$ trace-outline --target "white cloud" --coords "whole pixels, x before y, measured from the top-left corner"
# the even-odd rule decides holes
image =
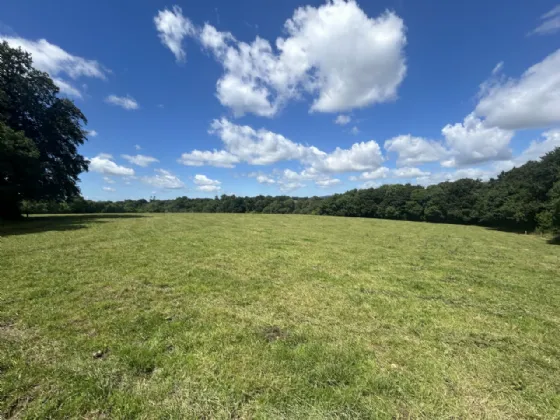
[[[378,188],[381,184],[377,181],[371,180],[365,182],[357,188],[361,189]]]
[[[273,179],[265,175],[257,175],[256,178],[257,182],[263,184],[273,184],[277,182]]]
[[[132,164],[134,164],[142,167],[146,167],[153,163],[158,162],[159,162],[159,160],[153,157],[139,154],[134,156],[123,154],[121,156]]]
[[[298,173],[290,169],[286,169],[281,173],[281,177],[277,182],[282,191],[291,191],[305,186],[304,181],[314,181],[316,186],[323,188],[331,187],[341,183],[341,179],[332,178],[325,174],[320,172],[313,168],[308,168]]]
[[[90,160],[89,166],[89,170],[107,175],[124,176],[131,176],[135,174],[133,169],[118,165],[111,159],[113,159],[112,155],[102,153],[95,157]]]
[[[495,67],[494,67],[492,71],[492,75],[496,75],[497,74],[502,70],[504,63],[502,60],[501,62],[497,63]]]
[[[306,169],[298,173],[290,169],[285,169],[282,173],[282,179],[285,181],[302,181],[315,180],[319,178],[323,178],[328,176],[322,174],[311,168],[310,169]]]
[[[423,171],[418,168],[412,167],[405,167],[397,169],[396,169],[392,171],[392,176],[399,178],[407,178],[405,179],[420,177],[425,176],[429,176],[430,172]]]
[[[129,96],[124,97],[120,97],[115,95],[109,95],[105,100],[107,103],[122,107],[123,109],[130,110],[135,110],[139,108],[139,106],[136,100]]]
[[[360,133],[359,127],[355,126],[351,129],[351,134],[356,135]]]
[[[60,92],[60,93],[64,94],[68,96],[75,97],[80,99],[82,98],[82,94],[79,89],[75,87],[68,82],[62,79],[55,77],[52,78],[52,79],[55,85],[59,88]]]
[[[141,150],[141,146],[137,144],[134,146],[137,151],[140,150]]]
[[[503,129],[517,129],[546,127],[560,122],[560,64],[560,49],[559,49],[528,69],[519,79],[508,79],[500,78],[483,83],[480,94],[481,98],[475,110],[476,115],[485,118],[486,125],[499,127]]]
[[[155,169],[156,175],[148,177],[149,176],[145,176],[141,178],[143,182],[155,187],[163,189],[179,189],[184,188],[184,184],[178,177],[174,175],[169,171],[161,169]]]
[[[194,183],[201,186],[210,185],[220,185],[221,183],[220,181],[211,179],[204,175],[198,174],[196,174],[194,178]]]
[[[385,178],[389,175],[390,171],[390,169],[386,167],[380,167],[376,169],[376,170],[368,172],[364,172],[358,176],[352,176],[349,178],[351,181],[364,180],[373,180]]]
[[[419,177],[416,178],[417,183],[421,185],[430,185],[448,181],[454,181],[465,178],[487,180],[496,175],[499,171],[492,169],[470,168],[465,168],[449,172],[442,172],[432,173],[428,175]]]
[[[219,136],[224,144],[226,151],[233,155],[237,156],[240,160],[255,165],[266,165],[285,160],[299,160],[304,159],[310,154],[314,153],[315,148],[311,148],[295,143],[281,135],[264,129],[256,130],[249,126],[243,126],[234,124],[223,118],[220,120],[214,120],[211,126],[210,132]]]
[[[341,179],[332,178],[328,178],[330,179],[325,179],[317,180],[315,183],[318,187],[323,188],[329,188],[337,185],[341,183]]]
[[[517,156],[509,160],[493,162],[488,166],[472,168],[463,168],[453,171],[449,171],[430,173],[416,177],[416,181],[422,185],[429,185],[447,181],[454,181],[465,178],[487,180],[495,177],[503,171],[511,170],[514,167],[518,167],[530,160],[537,160],[549,152],[560,146],[560,128],[542,133],[542,138],[531,142],[528,147]]]
[[[98,132],[94,130],[90,130],[87,132],[87,136],[90,137],[94,137],[98,136]]]
[[[240,78],[230,75],[226,75],[217,82],[217,96],[221,104],[232,109],[234,117],[240,117],[248,113],[253,113],[259,116],[270,117],[276,114],[277,110],[277,106],[270,104],[268,100],[269,90],[252,82],[245,81]]]
[[[289,99],[302,97],[306,92],[314,98],[311,110],[322,112],[339,112],[396,99],[398,87],[407,73],[403,49],[406,43],[404,22],[392,12],[387,12],[375,18],[369,18],[354,1],[332,0],[319,7],[306,6],[296,9],[292,17],[285,22],[284,29],[287,34],[286,38],[277,38],[274,49],[268,41],[258,37],[250,44],[236,40],[230,33],[218,31],[207,23],[198,35],[203,46],[211,51],[224,68],[224,74],[217,83],[217,96],[222,104],[232,109],[235,116],[251,113],[261,116],[274,116]],[[180,37],[176,37],[178,46],[174,48],[180,52]]]
[[[196,31],[193,25],[189,19],[183,16],[182,9],[178,6],[174,6],[172,10],[166,9],[158,12],[158,13],[154,18],[155,25],[162,43],[173,52],[177,61],[185,61],[186,54],[182,46],[182,42],[185,37],[188,36],[194,35]]]
[[[6,41],[12,48],[20,48],[30,53],[32,57],[34,67],[42,71],[49,73],[55,83],[64,94],[80,98],[82,97],[81,92],[69,82],[61,78],[60,75],[65,75],[75,80],[81,77],[89,77],[102,79],[106,79],[106,75],[109,71],[96,61],[72,55],[58,46],[50,43],[46,39],[41,39],[34,41],[18,37],[0,36],[0,41]]]
[[[221,190],[221,181],[211,179],[204,175],[196,174],[193,181],[197,186],[197,190],[205,192],[216,192]]]
[[[105,79],[107,70],[95,60],[88,60],[71,54],[56,45],[50,43],[44,39],[36,41],[27,40],[22,38],[0,36],[0,41],[5,41],[13,48],[20,48],[28,52],[32,55],[33,63],[34,67],[38,69],[46,72],[53,76],[63,73],[74,79],[84,76]]]
[[[324,154],[317,156],[312,163],[312,167],[320,172],[329,172],[334,173],[363,171],[375,169],[379,167],[383,161],[383,157],[379,146],[375,141],[371,140],[370,141],[353,144],[350,149],[342,149],[337,147],[332,153]]]
[[[407,179],[430,175],[430,173],[423,171],[418,168],[412,167],[407,167],[399,168],[391,170],[386,167],[381,167],[373,171],[368,172],[364,172],[358,176],[353,176],[349,178],[352,181],[371,181],[388,178],[403,178]],[[371,183],[367,185],[375,185]]]
[[[233,167],[235,163],[245,162],[252,165],[269,165],[281,161],[297,160],[312,170],[318,173],[337,173],[341,172],[373,170],[380,166],[383,159],[380,148],[375,141],[356,143],[349,149],[336,148],[332,153],[326,153],[313,146],[308,146],[294,142],[283,136],[265,129],[256,130],[249,126],[237,125],[224,118],[212,122],[210,132],[220,137],[224,145],[225,150],[203,151],[196,150],[182,155],[178,162],[192,166],[201,166],[205,164],[214,166]]]
[[[512,161],[516,166],[520,166],[530,160],[537,160],[542,157],[547,153],[554,150],[556,147],[560,147],[560,129],[556,129],[541,133],[544,139],[532,141],[528,147],[524,151]]]
[[[238,157],[224,150],[204,151],[195,150],[189,153],[183,153],[178,161],[180,163],[187,166],[201,166],[205,165],[228,168],[233,168],[239,161]]]
[[[220,186],[212,185],[203,185],[198,187],[197,186],[197,190],[205,192],[217,192],[221,190],[221,188]]]
[[[351,122],[351,118],[350,116],[341,114],[342,115],[338,115],[334,122],[339,125],[345,125]]]
[[[511,151],[508,145],[515,132],[508,130],[503,130],[497,127],[489,127],[472,113],[465,118],[463,123],[459,123],[452,125],[448,124],[442,129],[442,133],[453,157],[447,161],[443,162],[442,165],[449,167],[481,163],[486,161],[507,160],[511,158]]]
[[[112,179],[108,177],[103,177],[104,182],[108,183],[109,184],[115,184],[115,181]]]
[[[438,161],[448,155],[448,151],[443,146],[437,142],[409,135],[401,135],[385,141],[384,148],[389,152],[393,152],[398,154],[397,161],[397,166],[405,166]]]
[[[280,191],[285,192],[291,192],[298,189],[305,187],[306,185],[300,182],[281,182],[283,183],[279,183],[279,187]]]
[[[115,188],[105,186],[104,185],[103,190],[109,192],[114,192],[116,191]]]
[[[541,16],[542,23],[529,34],[548,35],[560,30],[560,5],[557,5],[556,7]]]

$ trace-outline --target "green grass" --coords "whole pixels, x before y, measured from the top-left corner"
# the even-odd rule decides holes
[[[520,235],[473,227],[378,220],[305,216],[177,214],[173,215],[37,217],[28,222],[5,226],[0,231],[0,418],[398,418],[544,418],[560,418],[560,247],[537,235]]]

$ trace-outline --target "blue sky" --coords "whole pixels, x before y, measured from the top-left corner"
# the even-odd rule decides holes
[[[553,1],[480,1],[460,2],[443,0],[331,1],[254,0],[189,2],[129,1],[20,0],[0,4],[0,38],[31,52],[36,67],[50,73],[64,94],[72,98],[88,117],[89,140],[80,151],[91,160],[90,171],[81,177],[81,192],[90,199],[169,198],[178,196],[209,197],[220,194],[253,195],[261,194],[320,195],[394,182],[428,184],[465,177],[485,179],[560,146],[560,5]]]

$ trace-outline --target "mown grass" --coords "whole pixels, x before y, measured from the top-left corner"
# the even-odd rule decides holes
[[[0,228],[0,418],[404,418],[560,418],[560,246],[548,244],[545,237],[491,231],[485,228],[378,220],[304,216],[175,214],[171,215],[41,217]]]

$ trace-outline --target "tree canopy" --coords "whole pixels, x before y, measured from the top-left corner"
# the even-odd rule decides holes
[[[33,68],[31,54],[11,47],[4,41],[0,45],[0,218],[14,218],[20,214],[19,204],[24,200],[40,200],[63,201],[80,194],[77,184],[79,174],[87,169],[87,161],[78,152],[78,146],[84,143],[86,134],[81,125],[87,123],[85,117],[70,99],[58,97],[59,89],[48,74]]]

